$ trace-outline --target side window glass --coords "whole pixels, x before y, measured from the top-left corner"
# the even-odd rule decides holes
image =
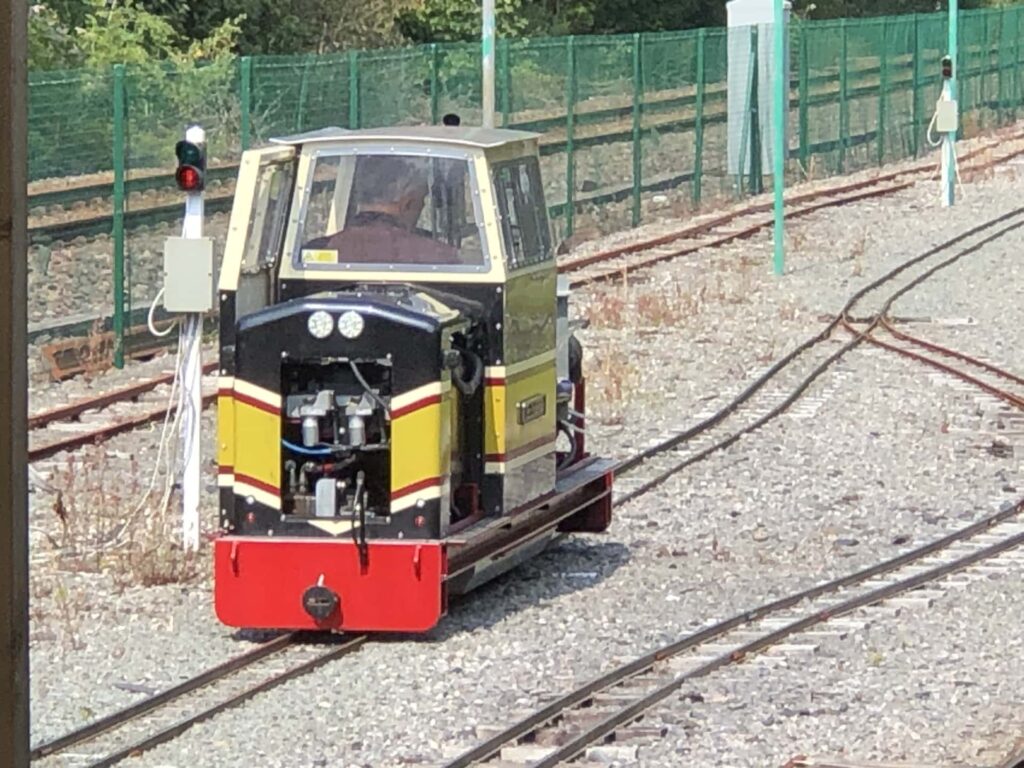
[[[514,270],[543,262],[552,258],[545,203],[536,159],[530,158],[502,165],[495,169],[495,180],[502,223],[502,230],[510,268]]]
[[[276,263],[281,248],[291,197],[292,183],[294,175],[294,165],[292,161],[268,164],[260,168],[255,193],[252,216],[249,223],[242,269],[246,272],[258,271]]]

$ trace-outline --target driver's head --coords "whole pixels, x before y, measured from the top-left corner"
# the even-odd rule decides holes
[[[357,165],[358,211],[390,214],[404,227],[411,230],[417,222],[425,204],[425,199],[429,190],[426,160],[388,156],[361,157]]]

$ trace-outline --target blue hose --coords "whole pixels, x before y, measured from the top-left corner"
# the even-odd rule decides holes
[[[328,456],[333,455],[334,451],[333,449],[328,447],[322,448],[308,448],[296,445],[282,439],[282,444],[288,449],[301,455],[312,456]]]

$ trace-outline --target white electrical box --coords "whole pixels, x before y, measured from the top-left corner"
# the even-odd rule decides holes
[[[171,237],[166,240],[164,250],[164,290],[163,305],[169,313],[203,313],[213,310],[214,289],[213,268],[213,244],[211,238],[189,238]]]
[[[958,102],[951,100],[938,100],[936,107],[936,117],[935,130],[939,133],[950,133],[958,131]]]

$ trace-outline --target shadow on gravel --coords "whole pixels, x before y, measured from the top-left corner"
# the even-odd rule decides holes
[[[630,560],[630,550],[620,542],[597,542],[592,538],[568,538],[543,553],[468,594],[452,600],[448,614],[433,631],[424,636],[425,640],[435,641],[448,639],[469,630],[489,627],[524,609],[561,596],[595,588]]]

